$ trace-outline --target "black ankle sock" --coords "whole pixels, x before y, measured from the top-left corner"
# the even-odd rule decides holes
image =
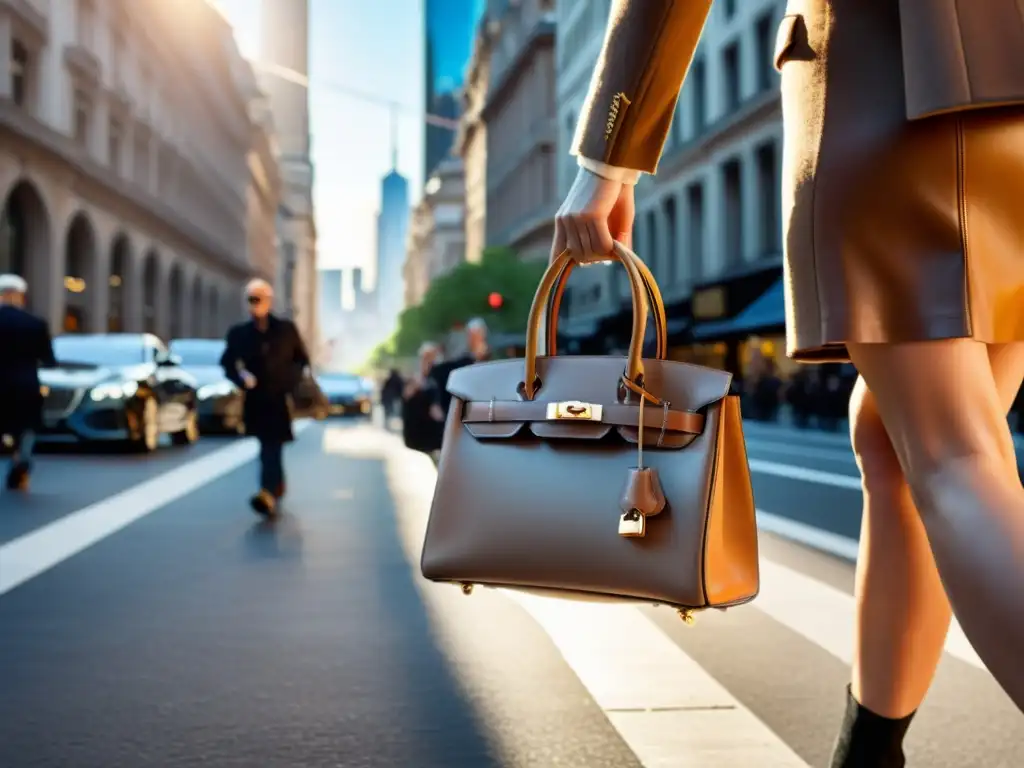
[[[899,719],[892,719],[876,714],[859,704],[847,687],[847,707],[832,758],[831,768],[904,768],[903,740],[915,713]]]

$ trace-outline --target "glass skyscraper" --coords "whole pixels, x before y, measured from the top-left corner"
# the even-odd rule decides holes
[[[461,93],[465,69],[471,54],[476,28],[485,8],[485,0],[424,0],[425,42],[425,108],[429,113],[452,119],[458,118],[461,108]],[[441,161],[451,150],[454,134],[450,129],[426,124],[424,142],[424,181],[428,180]]]

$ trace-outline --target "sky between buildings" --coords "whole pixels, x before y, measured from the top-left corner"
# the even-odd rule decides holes
[[[372,277],[376,234],[376,214],[380,201],[380,179],[391,167],[390,118],[386,108],[331,89],[333,85],[369,92],[405,105],[398,129],[398,170],[409,179],[414,201],[422,188],[422,177],[423,41],[422,0],[310,0],[310,92],[312,147],[316,178],[314,193],[319,240],[319,265],[324,268],[364,266]],[[241,52],[254,59],[258,54],[260,21],[259,0],[215,0],[234,25]]]

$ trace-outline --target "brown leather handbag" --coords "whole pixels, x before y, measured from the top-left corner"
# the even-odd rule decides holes
[[[567,252],[554,260],[536,292],[529,319],[525,359],[481,363],[453,371],[447,386],[453,398],[446,425],[436,487],[422,553],[421,571],[428,580],[461,584],[468,595],[474,584],[561,593],[568,596],[640,601],[674,606],[688,623],[694,610],[730,607],[753,600],[759,589],[757,527],[738,398],[729,396],[730,373],[666,359],[665,309],[656,283],[642,260],[620,245],[613,254],[629,274],[634,312],[629,357],[538,355],[540,328],[545,324],[548,350],[554,352],[558,303],[574,262]],[[653,311],[657,341],[656,359],[640,359],[649,306]]]

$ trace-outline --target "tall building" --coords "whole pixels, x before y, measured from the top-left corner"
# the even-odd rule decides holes
[[[364,270],[360,267],[353,267],[351,271],[351,280],[354,299],[353,312],[363,317],[375,317],[377,312],[377,301],[376,290],[368,288]]]
[[[311,349],[318,349],[316,233],[313,193],[314,174],[311,156],[308,86],[304,79],[308,74],[309,0],[262,0],[261,69],[260,84],[268,98],[277,132],[283,185],[278,237],[281,245],[280,269],[277,278],[280,310],[293,318]]]
[[[398,317],[404,306],[404,282],[403,275],[410,210],[408,181],[393,168],[381,181],[381,208],[378,216],[376,289],[377,307],[382,336],[386,337],[395,330]]]
[[[555,152],[557,135],[555,121],[555,48],[556,30],[554,0],[520,0],[514,4],[496,0],[488,16],[493,22],[495,38],[489,64],[487,98],[480,115],[486,124],[487,159],[486,178],[487,197],[486,238],[488,245],[511,247],[524,259],[539,259],[548,257],[553,230],[553,215],[558,205],[555,186]]]
[[[20,272],[30,281],[32,308],[47,318],[54,332],[151,331],[160,335],[219,335],[243,313],[242,287],[253,269],[247,258],[246,196],[249,189],[253,125],[249,115],[250,88],[240,79],[244,69],[230,26],[208,2],[185,3],[184,13],[166,3],[63,2],[52,3],[0,3],[0,135],[0,272]],[[194,114],[211,115],[209,120],[189,119]]]
[[[344,272],[340,269],[331,269],[329,270],[321,270],[319,276],[319,316],[321,336],[326,340],[336,337],[343,331],[344,317],[342,301],[343,279]]]
[[[425,0],[424,12],[425,32],[425,94],[424,105],[427,112],[453,120],[459,118],[464,71],[470,59],[477,23],[484,10],[485,0]],[[442,159],[451,152],[454,137],[450,129],[429,124],[425,125],[424,146],[424,180],[429,179]]]
[[[464,208],[466,261],[473,263],[480,262],[486,244],[486,218],[487,196],[486,172],[487,166],[487,145],[486,124],[481,116],[487,101],[490,82],[490,60],[499,25],[491,23],[489,14],[485,14],[479,21],[472,54],[466,68],[465,84],[463,90],[463,110],[455,140],[454,152],[462,158],[464,171]]]

